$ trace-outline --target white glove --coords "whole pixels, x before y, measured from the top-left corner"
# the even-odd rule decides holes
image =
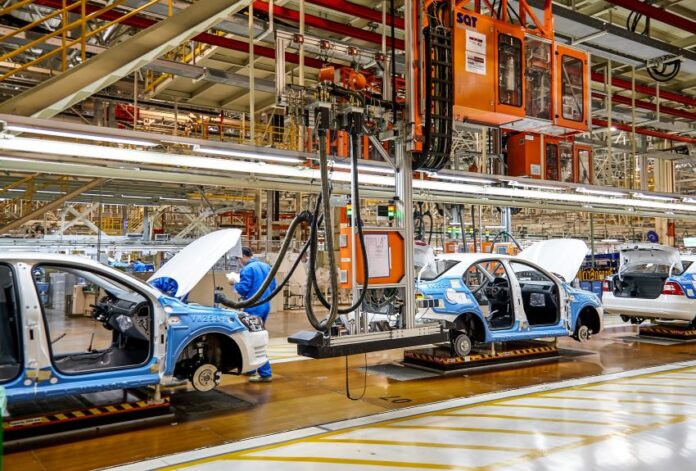
[[[240,280],[240,274],[235,272],[231,272],[225,275],[227,279],[230,284],[235,284],[239,282]]]

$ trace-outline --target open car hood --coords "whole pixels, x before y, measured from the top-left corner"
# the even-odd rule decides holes
[[[241,256],[241,245],[240,241],[242,231],[238,229],[225,229],[210,233],[194,241],[183,249],[163,265],[147,282],[152,283],[159,278],[171,278],[177,283],[177,289],[174,296],[178,298],[187,295],[222,256],[229,252],[234,256]]]
[[[629,265],[653,263],[672,266],[683,272],[680,253],[676,248],[652,243],[630,243],[619,246],[620,260],[620,271]]]
[[[538,242],[520,252],[519,258],[532,262],[550,272],[561,276],[567,282],[571,282],[576,276],[588,252],[588,247],[584,241],[576,239],[552,239]]]

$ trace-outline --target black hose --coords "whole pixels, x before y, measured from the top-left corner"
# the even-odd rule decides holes
[[[334,240],[333,227],[331,219],[330,192],[331,192],[329,178],[326,145],[326,128],[329,123],[319,123],[319,148],[321,184],[321,201],[317,200],[317,207],[314,212],[319,208],[319,203],[322,203],[325,232],[325,241],[330,273],[331,295],[331,301],[327,307],[329,311],[328,317],[323,321],[318,320],[313,308],[313,292],[316,285],[316,272],[315,274],[318,231],[318,220],[312,221],[312,230],[310,236],[309,268],[308,273],[309,278],[305,292],[305,308],[308,319],[314,328],[319,331],[328,332],[334,324],[339,313],[338,308],[338,275],[334,249]],[[317,290],[318,295],[321,290]]]
[[[431,245],[432,238],[433,232],[433,219],[432,215],[428,209],[423,215],[423,216],[428,218],[429,220],[428,242],[429,245]]]
[[[490,253],[493,253],[495,246],[497,242],[500,237],[505,236],[509,237],[519,250],[522,250],[522,246],[519,243],[509,232],[505,231],[501,231],[496,234],[491,246]]]
[[[250,307],[259,304],[256,302],[260,299],[271,284],[281,265],[283,260],[289,249],[295,231],[300,224],[311,221],[312,217],[309,212],[304,211],[294,218],[289,227],[277,258],[266,278],[255,294],[244,300],[235,302],[228,298],[223,294],[216,295],[216,301],[224,305],[233,309],[240,309]],[[267,301],[271,298],[267,296]]]
[[[362,226],[362,222],[360,216],[361,212],[359,192],[358,171],[359,141],[356,134],[352,133],[350,135],[351,144],[352,174],[352,184],[355,189],[355,197],[356,201],[352,201],[353,207],[352,223],[357,226],[358,236],[360,243],[363,262],[363,286],[359,298],[349,308],[339,308],[339,314],[347,314],[352,312],[359,308],[363,302],[369,286],[369,265]],[[320,302],[324,307],[329,308],[330,305],[323,295],[317,283],[316,276],[312,280],[317,297]],[[314,266],[310,265],[310,272],[314,271]],[[311,257],[309,262],[312,263]]]
[[[475,212],[474,207],[472,204],[471,209],[472,228],[473,244],[473,251],[474,253],[478,253],[478,246],[476,238],[476,233]]]
[[[461,212],[462,207],[461,205],[457,205],[457,211],[460,224],[462,243],[463,243],[463,247],[464,253],[467,253],[468,251],[466,243],[465,229],[464,222],[462,215],[462,210]]]

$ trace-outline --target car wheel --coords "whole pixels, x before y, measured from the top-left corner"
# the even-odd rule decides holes
[[[196,368],[191,377],[191,382],[194,388],[198,391],[205,392],[213,390],[217,386],[219,385],[221,377],[221,373],[215,365],[208,363],[200,365]]]
[[[453,341],[453,347],[455,352],[458,356],[463,357],[469,355],[472,349],[472,342],[470,338],[467,334],[460,332],[459,331]]]
[[[589,340],[591,335],[591,331],[587,325],[580,325],[577,330],[575,337],[580,343],[585,342]]]

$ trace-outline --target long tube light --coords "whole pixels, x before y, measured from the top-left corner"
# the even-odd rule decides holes
[[[395,170],[390,167],[383,167],[360,164],[358,166],[358,171],[374,173],[389,174],[394,174]],[[350,170],[352,168],[351,164],[340,162],[335,162],[332,167],[336,168]]]
[[[302,162],[302,159],[294,157],[279,156],[268,154],[235,150],[233,149],[225,149],[213,147],[208,147],[194,146],[193,151],[197,153],[209,154],[244,158],[277,162],[290,163],[298,163]]]
[[[633,193],[633,196],[638,198],[654,200],[659,201],[673,201],[676,199],[673,197],[658,195],[652,195],[636,192],[638,193]]]
[[[92,134],[58,130],[38,128],[18,125],[7,125],[6,130],[14,132],[26,133],[42,135],[88,140],[92,141],[107,142],[147,147],[153,147],[158,145],[157,142],[138,139],[125,138],[114,136]]]
[[[450,181],[471,183],[488,184],[493,184],[497,182],[494,180],[476,177],[460,176],[449,175],[445,174],[433,173],[428,176],[441,180],[446,180]]]
[[[252,174],[319,181],[319,170],[304,167],[268,164],[260,162],[237,161],[207,157],[117,148],[108,148],[106,153],[104,147],[99,145],[54,141],[48,149],[45,140],[20,137],[12,139],[0,139],[0,149],[11,151],[31,152],[41,157],[47,154],[86,158],[96,161],[116,161],[158,166],[191,168],[201,170],[227,171],[236,174]],[[480,198],[499,197],[537,201],[541,203],[553,201],[584,204],[592,206],[599,205],[630,210],[636,208],[659,211],[677,211],[696,213],[696,206],[682,203],[655,201],[643,199],[615,198],[589,194],[567,193],[518,188],[500,187],[477,184],[441,182],[434,189],[432,180],[413,180],[413,188],[427,192],[438,191],[474,195]],[[394,187],[395,183],[393,176],[373,175],[361,175],[361,184]],[[350,183],[351,175],[345,172],[334,172],[331,177],[333,181]],[[0,157],[0,160],[27,160],[13,157]]]
[[[602,190],[590,189],[582,187],[576,190],[577,192],[582,193],[595,195],[623,197],[627,196],[627,194],[623,192],[607,190]]]

